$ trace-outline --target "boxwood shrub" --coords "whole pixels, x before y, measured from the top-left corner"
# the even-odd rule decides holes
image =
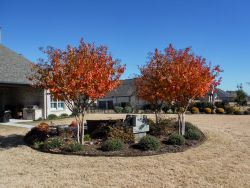
[[[160,147],[160,143],[159,139],[153,136],[148,135],[143,137],[142,137],[139,142],[139,147],[144,150],[158,150]]]
[[[200,131],[196,129],[188,129],[190,130],[186,131],[185,136],[186,139],[197,140],[199,140],[201,137],[202,136]]]
[[[217,114],[224,114],[225,110],[222,108],[217,108],[216,111]]]
[[[49,114],[47,118],[49,120],[53,120],[58,118],[58,116],[54,114]]]
[[[181,135],[176,133],[172,133],[174,134],[171,134],[167,142],[168,144],[177,145],[184,145],[185,143],[185,138]]]
[[[105,141],[104,141],[101,146],[101,149],[104,151],[118,151],[123,149],[124,147],[124,143],[119,139],[109,139]]]
[[[194,114],[199,114],[199,108],[196,107],[192,107],[191,109],[191,113]]]
[[[204,108],[204,112],[207,114],[211,114],[212,112],[211,108]]]
[[[122,113],[123,111],[123,107],[117,106],[115,106],[114,109],[115,112],[118,113]]]

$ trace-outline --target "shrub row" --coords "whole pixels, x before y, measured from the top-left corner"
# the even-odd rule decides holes
[[[123,108],[124,107],[116,106],[115,105],[114,110],[116,113],[132,113],[133,112],[133,108],[131,106],[127,106]]]

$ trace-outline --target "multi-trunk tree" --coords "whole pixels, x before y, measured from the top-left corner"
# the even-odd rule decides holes
[[[86,43],[81,39],[79,47],[74,47],[68,46],[66,50],[62,50],[49,47],[43,51],[48,57],[47,61],[41,59],[38,64],[34,65],[33,72],[29,77],[35,87],[39,87],[48,90],[54,98],[65,101],[66,106],[73,112],[78,123],[77,136],[78,142],[84,144],[84,126],[86,114],[88,109],[97,99],[105,96],[110,91],[118,86],[120,82],[119,80],[125,69],[125,66],[121,65],[119,61],[114,59],[108,52],[106,46],[100,46],[98,47],[93,44]]]
[[[213,88],[214,88],[220,84],[221,78],[217,79],[218,76],[221,71],[219,66],[212,67],[211,64],[207,64],[205,59],[192,53],[190,47],[183,50],[176,50],[170,44],[164,51],[165,52],[161,53],[156,49],[154,54],[147,65],[141,68],[141,75],[138,77],[137,82],[138,95],[141,98],[151,103],[153,97],[155,101],[170,103],[175,105],[178,111],[179,133],[183,135],[185,134],[185,114],[190,104],[194,99],[198,98],[203,97]],[[143,94],[143,91],[148,91],[147,95]],[[148,77],[150,82],[146,83]],[[158,75],[153,77],[149,75]],[[156,59],[156,56],[161,58]],[[154,66],[155,64],[161,67]],[[157,98],[156,96],[162,96]]]

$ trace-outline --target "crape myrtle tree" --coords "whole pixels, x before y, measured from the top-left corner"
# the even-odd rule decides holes
[[[169,47],[165,49],[164,55],[165,63],[167,68],[169,77],[166,76],[166,82],[170,90],[171,100],[176,106],[178,110],[179,133],[183,135],[185,134],[185,114],[190,104],[195,99],[204,97],[208,92],[215,88],[219,85],[222,77],[218,78],[220,72],[222,72],[219,66],[212,67],[212,65],[207,63],[205,58],[196,55],[191,52],[191,48],[186,48],[183,50],[175,50],[171,44]]]
[[[136,79],[135,83],[136,87],[136,92],[138,97],[148,102],[152,107],[155,113],[155,120],[157,125],[159,122],[159,114],[161,111],[164,104],[164,101],[169,101],[168,98],[169,97],[167,88],[165,86],[166,84],[163,78],[163,74],[167,75],[165,74],[168,72],[164,72],[164,64],[165,62],[163,58],[163,54],[159,53],[157,48],[155,52],[150,54],[149,59],[149,60],[146,65],[140,67],[140,74]]]
[[[138,78],[137,84],[141,87],[137,87],[139,95],[138,96],[147,101],[151,101],[151,97],[152,98],[160,103],[162,102],[171,103],[175,105],[178,113],[179,133],[183,135],[185,134],[185,114],[190,104],[194,99],[203,97],[212,89],[219,85],[221,80],[218,76],[221,71],[219,66],[212,67],[211,64],[207,64],[205,59],[199,56],[194,55],[191,51],[191,48],[186,48],[183,50],[175,50],[171,44],[161,53],[156,49],[148,64],[141,68],[141,74]],[[148,77],[152,79],[149,79],[150,83],[146,85],[146,81]],[[148,91],[148,95],[142,95],[143,91]],[[156,76],[152,77],[151,74]],[[160,67],[154,65],[160,65]]]
[[[105,96],[110,91],[118,86],[120,82],[119,80],[125,69],[125,65],[121,65],[119,61],[114,59],[108,52],[106,46],[96,46],[95,44],[85,43],[82,38],[78,47],[67,46],[66,50],[56,49],[48,46],[46,50],[41,49],[47,56],[47,60],[41,59],[39,61],[34,67],[32,73],[29,77],[35,87],[39,87],[48,90],[52,96],[56,99],[65,101],[66,106],[73,112],[78,123],[77,132],[77,139],[79,143],[84,144],[84,125],[87,111],[90,106],[98,99]]]

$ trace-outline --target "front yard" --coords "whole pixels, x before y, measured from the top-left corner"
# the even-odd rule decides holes
[[[250,187],[250,116],[218,115],[188,115],[187,120],[198,126],[208,137],[207,141],[201,145],[181,153],[175,153],[144,157],[90,157],[74,156],[56,155],[38,152],[24,145],[23,145],[21,137],[29,130],[22,128],[9,127],[0,125],[0,187],[72,187],[159,187],[176,187],[180,186],[187,187]],[[124,117],[126,115],[120,114],[108,114],[104,115],[96,114],[90,114],[87,119],[107,119]]]

